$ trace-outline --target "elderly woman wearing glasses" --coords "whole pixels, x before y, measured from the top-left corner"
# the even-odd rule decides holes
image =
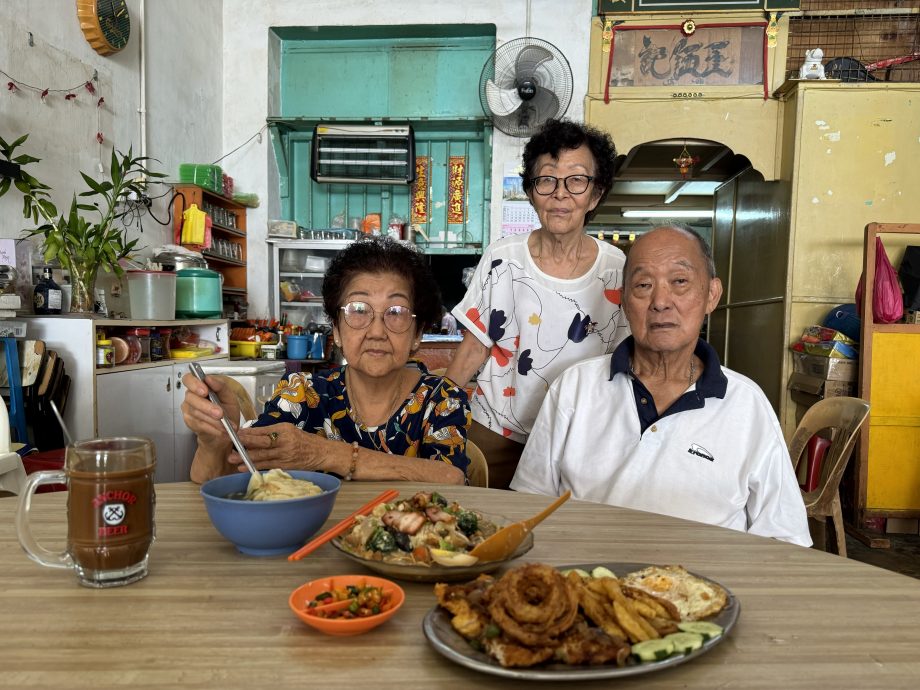
[[[528,234],[501,238],[487,248],[465,296],[452,312],[467,331],[446,373],[449,379],[464,385],[478,372],[476,391],[472,399],[473,421],[469,436],[483,451],[489,465],[489,486],[507,489],[548,387],[567,366],[584,359],[611,352],[630,332],[619,307],[625,256],[618,248],[587,235],[585,228],[612,186],[616,152],[610,136],[596,129],[569,121],[550,120],[525,146],[523,157],[523,188],[539,218],[540,228]]]
[[[334,258],[323,282],[324,308],[332,320],[334,337],[348,364],[339,369],[292,374],[277,385],[273,397],[253,425],[239,430],[239,436],[257,467],[327,471],[347,479],[385,481],[401,480],[438,483],[463,483],[468,462],[465,449],[470,410],[465,391],[443,378],[429,374],[421,363],[407,359],[418,346],[423,330],[441,317],[440,292],[423,255],[410,246],[388,238],[373,237],[353,243]],[[198,446],[191,470],[191,479],[198,482],[245,468],[220,423],[222,411],[208,400],[205,386],[189,374],[183,379],[187,390],[182,410],[186,423],[198,436]],[[207,377],[231,420],[239,419],[239,406],[233,393],[216,377]]]

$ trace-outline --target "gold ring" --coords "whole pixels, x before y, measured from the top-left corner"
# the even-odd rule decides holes
[[[279,436],[278,432],[272,432],[267,436],[269,436],[270,442],[270,448],[271,448],[275,447],[277,440]]]

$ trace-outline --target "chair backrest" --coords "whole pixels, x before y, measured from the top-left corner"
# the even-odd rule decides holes
[[[254,419],[258,416],[251,398],[248,392],[242,384],[234,378],[224,375],[216,375],[236,396],[239,404],[242,417],[246,422]]]
[[[806,508],[824,509],[837,494],[841,477],[854,447],[859,429],[868,416],[870,405],[864,399],[849,397],[833,397],[821,400],[807,410],[789,443],[789,451],[793,466],[797,468],[811,437],[825,429],[832,429],[834,433],[832,441],[822,464],[820,481],[814,490],[802,493]]]
[[[470,463],[467,469],[467,476],[471,486],[488,488],[488,465],[483,453],[479,447],[472,440],[467,440],[466,445],[466,452],[469,459]]]

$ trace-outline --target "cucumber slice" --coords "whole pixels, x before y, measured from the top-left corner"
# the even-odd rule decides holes
[[[703,621],[690,621],[678,623],[678,628],[684,632],[696,633],[702,636],[705,641],[722,635],[723,631],[722,627],[714,623]]]
[[[588,578],[592,576],[589,573],[582,569],[577,568],[573,569],[568,569],[564,570],[560,573],[563,577],[567,577],[570,572],[574,572],[578,574],[581,578]]]
[[[702,647],[704,639],[701,634],[694,632],[679,632],[667,635],[664,639],[669,640],[673,643],[676,654],[677,653],[687,654]]]
[[[675,650],[673,642],[665,637],[664,639],[650,640],[637,643],[632,646],[631,651],[640,661],[649,662],[662,660],[673,654]]]
[[[615,578],[617,577],[614,572],[607,568],[603,566],[598,566],[593,569],[591,573],[591,577],[596,578],[605,578],[603,577]]]

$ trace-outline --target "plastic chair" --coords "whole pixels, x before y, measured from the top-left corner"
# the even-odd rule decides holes
[[[220,374],[216,376],[234,393],[239,403],[240,411],[244,421],[249,421],[255,419],[258,415],[256,411],[252,400],[248,392],[240,382],[233,378],[225,375]]]
[[[833,518],[838,555],[846,557],[845,534],[839,492],[839,483],[853,450],[859,429],[868,417],[869,403],[859,398],[845,397],[834,397],[821,400],[807,410],[789,443],[789,451],[794,467],[798,468],[810,439],[819,431],[830,428],[833,432],[833,439],[822,464],[820,482],[813,491],[801,491],[808,516],[820,520],[826,531],[827,517]]]
[[[473,442],[467,439],[466,446],[466,452],[469,459],[470,463],[467,469],[467,477],[471,486],[488,488],[488,465],[482,450]]]
[[[16,452],[11,450],[10,443],[10,425],[6,406],[3,400],[0,400],[0,491],[6,491],[19,495],[26,481],[26,474],[21,457]]]

